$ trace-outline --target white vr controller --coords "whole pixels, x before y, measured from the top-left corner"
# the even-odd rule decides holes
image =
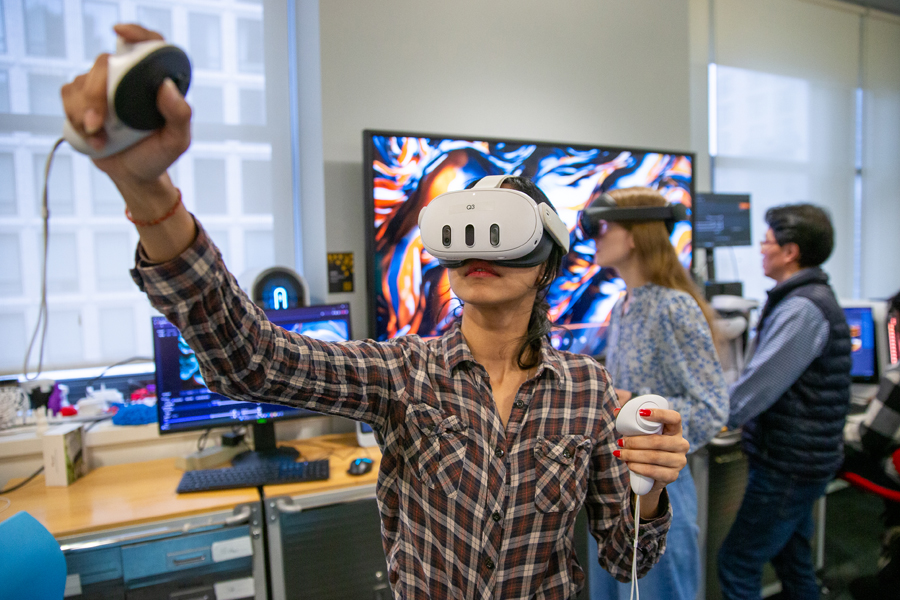
[[[647,420],[639,415],[639,411],[643,409],[668,409],[668,401],[661,396],[649,394],[633,398],[624,404],[616,419],[616,430],[624,436],[654,435],[662,432],[662,424]],[[634,493],[639,496],[649,493],[654,485],[654,479],[634,472],[630,472],[631,486]]]
[[[142,140],[164,125],[166,121],[156,106],[158,90],[166,78],[172,79],[183,96],[187,92],[191,78],[191,66],[188,57],[180,48],[162,41],[150,41],[128,44],[118,37],[116,54],[108,58],[107,93],[108,113],[104,123],[107,141],[102,149],[96,150],[86,142],[67,119],[63,128],[63,137],[76,150],[95,159],[104,158],[120,152]]]

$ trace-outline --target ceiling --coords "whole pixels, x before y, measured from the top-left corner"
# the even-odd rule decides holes
[[[853,4],[869,8],[876,9],[895,14],[900,15],[900,0],[842,0]]]

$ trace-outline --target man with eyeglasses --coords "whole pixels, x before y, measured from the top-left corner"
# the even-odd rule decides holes
[[[828,213],[810,203],[774,207],[766,212],[767,232],[760,244],[764,274],[776,282],[761,313],[750,357],[738,381],[731,386],[728,428],[742,428],[742,443],[749,462],[748,482],[741,507],[718,555],[718,572],[724,599],[760,599],[764,564],[771,561],[782,584],[783,598],[816,600],[820,595],[812,558],[813,506],[843,463],[842,431],[850,401],[851,339],[845,317],[828,282],[828,275],[819,267],[832,253],[834,234]]]

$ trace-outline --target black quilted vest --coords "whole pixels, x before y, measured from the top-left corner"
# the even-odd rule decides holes
[[[851,339],[844,315],[828,282],[828,276],[820,268],[812,268],[799,273],[770,290],[757,330],[762,332],[765,321],[779,303],[790,297],[803,297],[813,301],[830,325],[829,338],[822,352],[792,386],[767,410],[743,426],[742,436],[743,448],[751,461],[766,467],[803,478],[813,479],[828,478],[835,474],[843,460],[843,429],[850,399]],[[758,346],[764,345],[766,339],[758,340]]]

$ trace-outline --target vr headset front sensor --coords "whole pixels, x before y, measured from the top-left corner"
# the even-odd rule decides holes
[[[569,245],[569,232],[565,225],[549,204],[536,202],[526,194],[517,190],[499,187],[508,176],[490,176],[482,179],[472,189],[447,192],[436,197],[419,213],[418,222],[423,246],[446,267],[460,266],[465,260],[478,259],[496,262],[503,266],[528,267],[539,265],[547,259],[552,244],[556,243],[567,252]]]

